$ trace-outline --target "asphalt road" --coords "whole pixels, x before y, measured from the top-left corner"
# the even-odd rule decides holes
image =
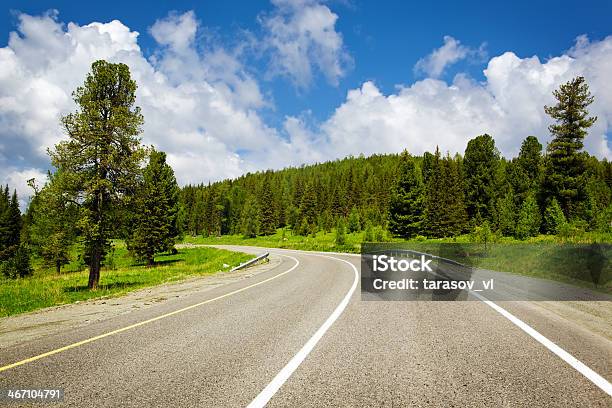
[[[277,267],[263,273],[204,292],[99,322],[62,334],[48,336],[0,350],[0,367],[68,346],[65,350],[0,372],[0,388],[64,388],[65,400],[52,406],[97,407],[237,407],[267,403],[271,407],[336,406],[371,407],[438,406],[557,406],[612,407],[612,397],[580,372],[489,305],[479,301],[461,302],[406,302],[362,301],[357,283],[358,257],[271,249],[282,260]],[[497,302],[502,307],[608,381],[612,380],[612,342],[526,302]],[[240,247],[243,252],[262,253],[261,249]],[[0,402],[8,407],[26,404]]]

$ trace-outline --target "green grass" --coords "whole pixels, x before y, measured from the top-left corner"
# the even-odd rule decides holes
[[[42,308],[96,298],[118,296],[142,288],[180,280],[191,277],[209,274],[229,269],[251,258],[253,255],[210,248],[181,249],[176,255],[163,255],[156,257],[157,267],[149,268],[132,260],[122,242],[117,242],[110,266],[102,269],[99,289],[92,291],[87,288],[88,272],[77,260],[67,265],[59,275],[51,268],[43,268],[39,262],[35,262],[35,273],[30,277],[13,280],[0,278],[0,317],[17,314]],[[230,267],[223,267],[224,263]]]
[[[563,282],[612,294],[612,272],[609,262],[605,264],[596,286],[593,277],[589,272],[588,263],[594,259],[585,252],[589,242],[601,242],[605,243],[602,247],[604,257],[611,260],[612,256],[611,236],[607,235],[587,233],[572,242],[560,242],[553,236],[538,236],[524,242],[510,238],[503,238],[484,249],[484,245],[473,243],[468,235],[446,239],[432,239],[406,240],[385,236],[384,241],[400,244],[406,248],[446,257],[476,267]],[[185,242],[196,244],[242,245],[320,251],[360,253],[364,232],[347,234],[346,245],[336,247],[334,233],[319,232],[314,236],[305,237],[293,235],[289,229],[283,233],[280,228],[274,235],[251,238],[235,235],[229,235],[218,237],[186,237]]]

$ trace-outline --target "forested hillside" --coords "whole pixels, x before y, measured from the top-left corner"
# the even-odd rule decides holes
[[[309,166],[248,174],[234,180],[227,180],[209,185],[187,186],[182,189],[182,201],[185,207],[187,232],[197,235],[201,234],[212,235],[244,233],[248,235],[257,234],[270,234],[280,227],[289,225],[305,235],[318,229],[331,229],[340,217],[349,217],[352,210],[358,213],[362,220],[369,220],[376,225],[386,223],[391,191],[390,187],[395,183],[400,159],[398,155],[381,155],[377,156],[351,158]]]
[[[503,235],[524,238],[542,233],[556,234],[563,223],[572,228],[609,231],[611,215],[612,164],[583,153],[585,169],[582,177],[581,190],[571,211],[564,213],[557,199],[546,194],[546,172],[550,165],[550,157],[543,154],[542,146],[534,136],[525,139],[518,157],[509,160],[499,155],[490,136],[484,135],[469,141],[465,154],[452,156],[438,152],[415,156],[408,153],[349,158],[315,165],[249,174],[239,178],[206,185],[188,185],[182,189],[181,196],[184,208],[186,232],[195,235],[243,234],[249,236],[270,234],[280,227],[292,227],[295,233],[304,235],[321,230],[330,231],[341,218],[345,218],[349,228],[365,228],[367,223],[383,226],[399,236],[412,237],[419,235],[434,237],[450,236],[468,232],[484,224]]]
[[[503,158],[496,148],[494,138],[486,134],[476,137],[468,142],[463,155],[457,154],[452,157],[441,146],[433,153],[427,152],[422,156],[414,156],[408,153],[351,158],[315,165],[249,174],[234,180],[227,180],[209,185],[185,186],[181,195],[184,212],[184,226],[190,234],[217,235],[242,233],[246,236],[269,235],[281,227],[291,227],[295,234],[308,235],[320,230],[329,231],[340,222],[347,224],[349,231],[359,230],[370,225],[382,226],[398,236],[408,238],[419,235],[433,238],[454,236],[476,230],[523,239],[540,234],[569,234],[573,231],[609,231],[612,220],[611,194],[612,182],[612,165],[606,160],[601,161],[583,151],[583,139],[597,118],[589,116],[587,108],[594,100],[583,77],[577,77],[553,92],[558,104],[544,108],[554,122],[548,127],[554,138],[545,149],[535,136],[524,138],[518,157]]]

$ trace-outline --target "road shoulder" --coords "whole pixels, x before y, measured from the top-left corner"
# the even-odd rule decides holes
[[[209,291],[218,287],[252,277],[270,270],[278,266],[281,262],[281,257],[271,254],[267,263],[259,264],[236,272],[220,272],[210,275],[196,277],[181,281],[146,288],[129,293],[123,296],[101,298],[70,304],[51,307],[23,314],[0,318],[0,349],[25,343],[49,335],[56,334],[106,320],[118,316],[154,307],[174,300]]]

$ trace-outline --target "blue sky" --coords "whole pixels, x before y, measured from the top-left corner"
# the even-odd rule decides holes
[[[49,166],[44,150],[63,137],[57,118],[74,108],[69,99],[70,92],[79,84],[92,61],[98,58],[127,63],[140,82],[139,97],[147,122],[143,140],[167,151],[181,182],[207,181],[236,176],[243,172],[332,159],[350,154],[395,152],[406,148],[418,154],[440,145],[443,151],[462,152],[468,139],[484,132],[492,133],[503,155],[513,156],[525,135],[534,134],[545,143],[549,138],[542,106],[551,102],[551,91],[575,75],[586,75],[597,101],[593,108],[600,118],[586,144],[588,152],[609,158],[612,117],[610,79],[612,64],[612,1],[525,1],[503,2],[466,1],[430,3],[426,2],[281,0],[232,2],[183,1],[143,3],[111,0],[100,2],[36,1],[29,2],[8,0],[0,14],[0,82],[0,123],[6,125],[0,131],[0,179],[19,185],[26,176],[45,173]]]
[[[488,55],[497,55],[510,50],[523,57],[537,55],[544,58],[561,54],[572,45],[577,35],[586,34],[592,39],[600,39],[611,34],[612,1],[527,1],[521,0],[510,2],[457,1],[437,2],[435,7],[429,2],[399,1],[333,1],[326,3],[339,17],[336,28],[342,35],[347,49],[355,62],[337,86],[317,82],[308,90],[298,92],[283,79],[263,81],[264,88],[273,94],[277,110],[266,117],[278,124],[286,114],[295,115],[310,109],[318,120],[324,120],[345,97],[347,91],[367,80],[373,80],[383,91],[392,92],[396,84],[408,84],[419,78],[412,69],[416,62],[441,44],[443,36],[450,35],[467,45],[476,47],[485,42]],[[1,44],[5,45],[10,31],[15,30],[16,22],[15,12],[24,12],[35,16],[51,9],[59,10],[59,20],[87,24],[93,21],[105,22],[117,19],[141,34],[139,42],[146,54],[150,55],[157,46],[148,32],[148,28],[158,19],[173,11],[181,12],[194,10],[198,18],[222,43],[231,44],[242,31],[261,32],[258,15],[271,12],[273,8],[269,1],[206,1],[138,2],[115,1],[91,2],[59,1],[19,1],[9,0],[7,8],[0,17]],[[485,61],[458,64],[447,71],[443,78],[450,79],[459,71],[466,71],[481,81]],[[264,61],[252,60],[255,70],[265,71]]]

